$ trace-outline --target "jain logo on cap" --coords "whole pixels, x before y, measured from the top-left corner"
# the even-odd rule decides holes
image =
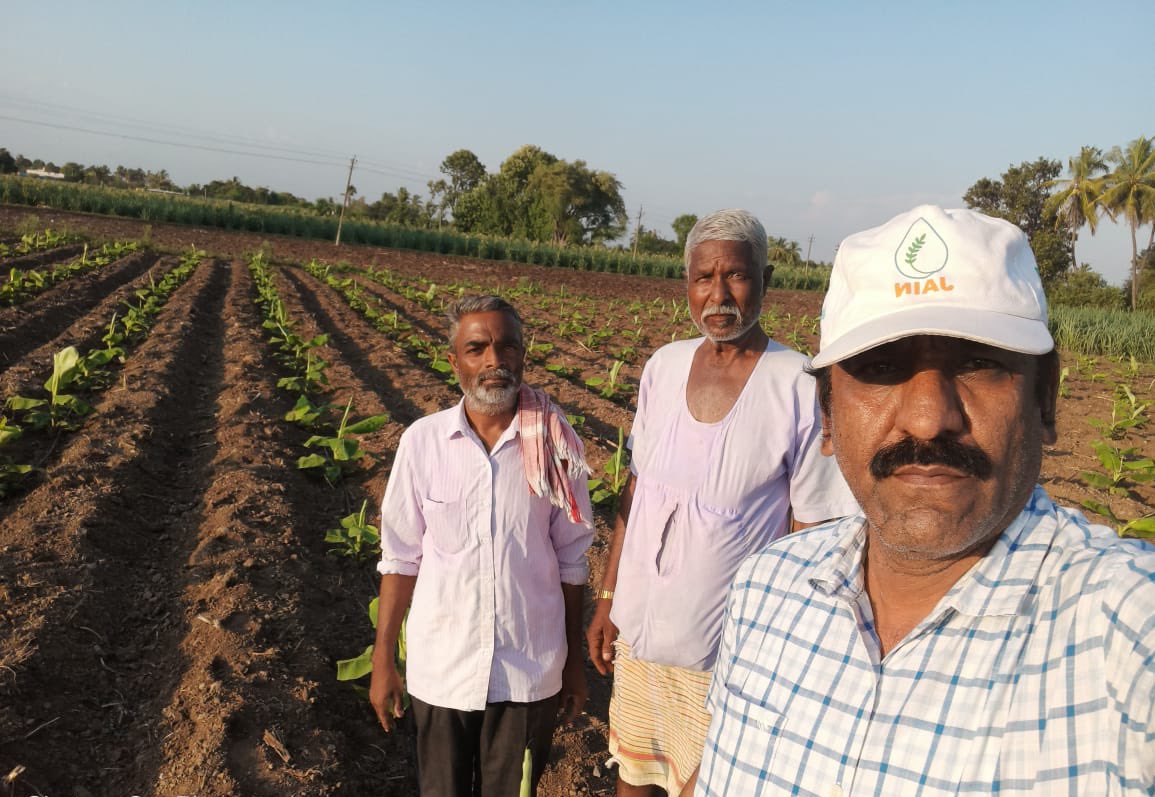
[[[918,217],[910,227],[896,249],[894,256],[895,265],[900,274],[915,282],[895,283],[896,298],[905,295],[921,295],[927,293],[952,290],[953,286],[948,283],[945,277],[932,278],[944,269],[949,258],[949,250],[945,241],[924,218]]]

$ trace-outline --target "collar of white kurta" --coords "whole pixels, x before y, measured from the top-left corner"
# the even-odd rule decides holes
[[[523,462],[528,485],[532,494],[539,497],[547,497],[551,504],[566,511],[568,518],[573,522],[592,527],[592,518],[583,517],[573,491],[572,480],[589,475],[591,471],[585,459],[583,445],[563,413],[551,400],[545,392],[522,384],[519,394],[518,418]]]

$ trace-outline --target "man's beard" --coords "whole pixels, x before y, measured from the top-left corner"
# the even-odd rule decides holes
[[[714,343],[729,342],[741,337],[758,323],[758,315],[754,314],[750,319],[745,318],[739,308],[734,305],[719,305],[705,309],[696,325],[701,333]],[[713,334],[705,324],[706,319],[715,315],[727,315],[734,316],[736,320],[734,327],[730,331],[717,335]]]
[[[511,409],[516,404],[520,383],[511,370],[499,367],[478,375],[471,385],[462,384],[462,388],[468,408],[481,415],[498,415]],[[502,386],[490,386],[483,383],[485,379],[499,377],[507,380],[509,384]]]

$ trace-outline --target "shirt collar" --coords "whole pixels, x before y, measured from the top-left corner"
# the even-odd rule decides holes
[[[1026,506],[995,542],[990,551],[944,597],[943,606],[951,606],[961,613],[974,616],[1015,614],[1035,584],[1046,554],[1052,545],[1057,524],[1055,506],[1042,487],[1036,486]]]
[[[458,437],[464,437],[476,440],[480,445],[480,440],[470,425],[465,411],[464,396],[449,415],[449,422],[445,428],[445,436],[450,439]],[[502,434],[494,448],[492,453],[497,451],[507,442],[520,434],[520,412],[515,412],[512,421]]]
[[[866,519],[860,512],[836,524],[825,552],[820,552],[809,580],[812,586],[824,595],[854,601],[864,588],[862,565],[862,554],[865,548],[866,534]]]
[[[1036,486],[1026,506],[998,538],[989,552],[951,588],[931,614],[940,616],[943,610],[952,608],[960,613],[974,616],[1015,614],[1035,582],[1057,527],[1055,506],[1042,488]],[[838,523],[826,553],[820,553],[809,579],[812,586],[825,595],[851,601],[857,598],[864,588],[862,558],[865,547],[867,524],[863,515],[859,514]]]

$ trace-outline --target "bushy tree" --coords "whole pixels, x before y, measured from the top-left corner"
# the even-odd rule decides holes
[[[963,197],[967,206],[993,216],[1003,218],[1019,226],[1029,237],[1044,285],[1059,278],[1072,267],[1072,258],[1069,242],[1065,237],[1056,233],[1056,209],[1047,207],[1051,186],[1062,170],[1059,162],[1040,157],[1035,161],[1009,166],[998,181],[983,177],[969,188]]]
[[[497,173],[483,178],[469,191],[460,196],[453,207],[454,225],[463,231],[525,238],[556,243],[597,243],[620,236],[625,229],[626,215],[618,180],[610,173],[589,168],[584,161],[566,162],[536,146],[528,145],[518,149],[502,163]]]
[[[1110,309],[1125,309],[1127,305],[1126,293],[1119,287],[1108,285],[1105,279],[1086,264],[1076,269],[1071,270],[1049,284],[1046,289],[1048,302],[1053,305],[1086,306]]]
[[[17,159],[13,157],[6,148],[0,148],[0,174],[9,173],[14,173],[18,171]]]
[[[486,176],[486,168],[471,150],[461,149],[452,153],[441,162],[440,171],[447,176],[449,182],[439,181],[439,190],[444,196],[445,205],[453,212],[460,197],[477,187]]]
[[[697,214],[682,214],[675,218],[671,225],[676,235],[676,242],[678,247],[679,253],[683,252],[689,233],[698,220]]]
[[[656,232],[643,227],[639,235],[637,230],[631,237],[630,248],[636,243],[636,251],[640,253],[676,256],[680,255],[682,250],[675,241],[664,238]]]

